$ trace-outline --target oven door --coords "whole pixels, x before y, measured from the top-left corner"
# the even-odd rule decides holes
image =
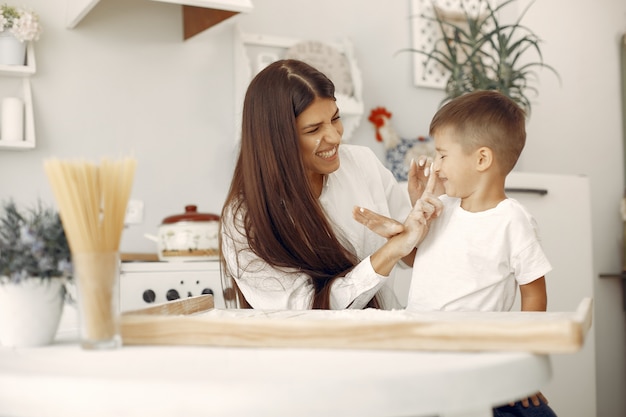
[[[139,309],[171,301],[207,294],[213,294],[215,308],[225,308],[221,279],[219,261],[194,262],[122,262],[120,269],[120,311],[125,311]]]

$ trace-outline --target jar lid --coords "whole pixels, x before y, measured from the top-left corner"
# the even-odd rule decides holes
[[[163,224],[168,224],[180,222],[185,221],[195,222],[212,221],[219,221],[219,216],[215,214],[209,213],[198,213],[196,205],[185,205],[185,213],[171,216],[167,217],[163,220]]]

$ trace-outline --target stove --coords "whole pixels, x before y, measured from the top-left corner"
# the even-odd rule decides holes
[[[215,308],[225,308],[222,286],[219,261],[162,262],[158,261],[135,261],[131,262],[122,262],[120,268],[120,311],[126,311],[144,308],[170,301],[187,298],[204,294],[213,294]]]

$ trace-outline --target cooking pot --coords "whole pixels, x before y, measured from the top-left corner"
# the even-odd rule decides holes
[[[144,235],[157,243],[159,260],[164,261],[196,261],[217,260],[219,256],[218,240],[219,228],[219,216],[211,213],[198,213],[196,205],[186,205],[184,213],[167,217],[162,222],[158,230],[158,236]]]

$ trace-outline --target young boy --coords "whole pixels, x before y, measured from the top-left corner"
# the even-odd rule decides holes
[[[509,311],[513,306],[517,285],[519,285],[522,311],[545,311],[547,303],[545,275],[551,268],[539,241],[537,226],[533,218],[519,202],[505,195],[505,179],[516,163],[525,143],[525,114],[510,98],[494,91],[479,91],[464,95],[446,104],[435,114],[430,127],[430,135],[434,137],[437,154],[431,172],[443,185],[446,193],[440,197],[444,207],[438,219],[431,223],[429,233],[420,245],[415,258],[407,308],[419,310]]]
[[[431,168],[432,172],[422,200],[434,189],[436,180],[446,191],[439,197],[444,209],[438,207],[431,219],[428,233],[416,250],[407,309],[420,311],[509,311],[513,305],[518,284],[520,289],[522,311],[545,311],[547,303],[545,276],[552,268],[542,249],[535,220],[519,202],[506,196],[505,179],[516,163],[525,143],[525,114],[511,99],[495,91],[479,91],[466,94],[447,103],[435,114],[430,126],[430,134],[434,139],[437,154]],[[530,398],[535,407],[526,408],[529,400],[493,410],[495,416],[555,416],[540,393]],[[375,213],[360,209],[355,212],[355,219],[376,231],[374,226],[387,222],[387,229],[379,228],[378,232],[393,229],[389,224],[393,220],[378,218]]]

